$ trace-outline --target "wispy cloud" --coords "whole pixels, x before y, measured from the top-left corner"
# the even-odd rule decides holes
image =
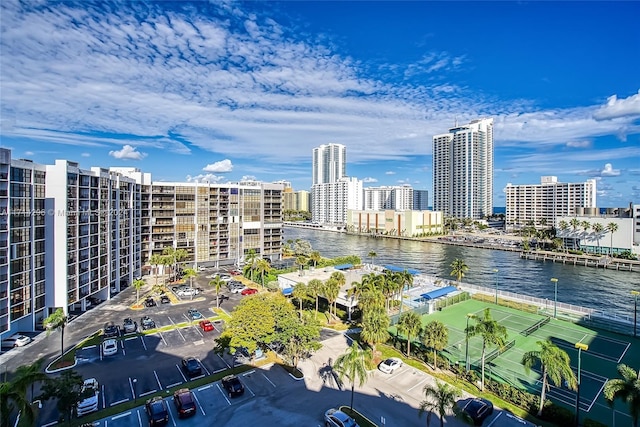
[[[189,175],[188,174],[185,178],[187,182],[197,182],[206,183],[204,182],[213,183],[218,183],[224,181],[225,177],[209,173],[210,174],[201,174],[193,176]]]
[[[371,177],[365,177],[363,180],[364,183],[373,183],[378,182],[378,179]]]
[[[624,99],[620,99],[615,95],[613,95],[607,99],[607,103],[596,110],[592,116],[597,120],[609,120],[624,117],[636,117],[640,116],[640,89],[637,94]]]
[[[129,145],[126,145],[120,150],[109,151],[109,155],[117,159],[142,160],[148,154],[136,151],[136,148]]]

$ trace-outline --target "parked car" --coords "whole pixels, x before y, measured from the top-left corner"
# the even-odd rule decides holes
[[[462,408],[463,412],[469,415],[473,422],[475,426],[481,426],[485,419],[487,419],[493,412],[494,408],[492,402],[486,399],[480,398],[475,398],[469,400]]]
[[[161,303],[164,304],[170,303],[170,298],[166,295],[161,295],[160,300]]]
[[[234,280],[231,281],[227,282],[226,281],[226,286],[229,290],[234,287],[243,286],[245,286],[242,282]]]
[[[114,339],[108,339],[102,342],[102,350],[103,356],[110,356],[114,355],[118,352],[118,348],[117,341]]]
[[[143,316],[141,319],[141,325],[143,330],[147,330],[156,328],[156,325],[154,321],[148,316]]]
[[[196,309],[189,309],[187,313],[188,317],[192,320],[199,320],[204,318],[204,316]]]
[[[208,320],[203,320],[199,322],[200,329],[201,328],[204,332],[208,332],[216,330],[215,329],[213,324]]]
[[[196,411],[196,407],[194,398],[192,392],[187,388],[183,388],[174,392],[173,396],[173,400],[177,410],[179,418],[183,418],[188,417],[195,415]]]
[[[244,387],[236,375],[228,375],[222,378],[222,383],[223,387],[226,391],[229,397],[239,396],[244,393]]]
[[[258,290],[254,288],[245,288],[239,293],[244,296],[256,294],[258,293]]]
[[[119,335],[119,327],[113,324],[108,324],[110,325],[105,326],[103,330],[103,337],[105,338],[109,338],[118,337]]]
[[[25,335],[19,334],[15,334],[2,341],[1,346],[3,348],[10,348],[21,347],[31,343],[32,339]]]
[[[398,358],[392,357],[393,358],[388,358],[380,363],[378,367],[380,371],[381,371],[388,374],[392,374],[396,369],[400,368],[403,364],[402,360]]]
[[[239,285],[234,286],[229,289],[230,292],[235,294],[240,293],[247,288],[244,284],[240,283]]]
[[[123,322],[123,329],[125,334],[127,333],[131,333],[136,332],[137,328],[137,323],[132,320],[134,319],[129,318],[125,318]]]
[[[188,285],[184,285],[184,284],[182,285],[174,286],[171,288],[173,292],[178,292],[180,290],[188,289],[189,287]]]
[[[335,408],[331,408],[325,412],[325,427],[359,427],[355,420],[349,416],[345,413]]]
[[[168,424],[169,418],[169,412],[166,403],[162,397],[156,396],[146,401],[145,405],[145,409],[149,420],[149,427],[163,426]]]
[[[229,271],[229,274],[233,276],[243,275],[241,271],[236,269],[233,269]]]
[[[182,367],[185,372],[189,377],[193,377],[198,376],[202,374],[202,368],[200,362],[196,358],[192,357],[186,357],[182,359]]]
[[[181,289],[176,292],[177,297],[183,297],[194,296],[198,294],[200,294],[199,293],[198,289],[194,288],[188,288],[184,289]]]
[[[81,400],[76,403],[76,413],[77,417],[81,417],[90,413],[98,411],[98,404],[99,386],[98,381],[94,378],[91,378],[84,380],[81,390]]]
[[[153,307],[157,305],[154,299],[155,298],[149,297],[145,299],[145,306],[148,307]]]

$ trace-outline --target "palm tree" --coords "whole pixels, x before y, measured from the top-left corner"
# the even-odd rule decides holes
[[[188,268],[184,270],[184,278],[190,280],[190,288],[193,288],[193,279],[197,277],[198,275],[197,271],[192,268]],[[191,293],[191,298],[193,297],[193,293]]]
[[[44,318],[43,324],[47,330],[48,335],[53,329],[61,331],[61,357],[64,353],[64,330],[67,325],[68,319],[64,312],[62,308],[58,308],[55,312],[50,315],[45,319]]]
[[[141,287],[145,285],[145,281],[141,279],[137,279],[132,282],[132,286],[136,289],[136,303],[140,302],[139,301],[139,291]]]
[[[162,262],[162,255],[155,254],[151,256],[149,260],[150,264],[154,266],[155,285],[157,288],[158,280],[158,266],[163,263]]]
[[[317,263],[322,259],[320,252],[316,251],[312,251],[309,256],[309,260],[313,262],[314,268],[317,267]]]
[[[564,244],[566,241],[566,232],[569,228],[569,224],[567,221],[563,220],[561,220],[558,224],[560,231],[561,229],[562,234],[562,238],[563,246],[565,246]]]
[[[507,336],[507,331],[505,326],[501,325],[491,317],[490,309],[486,308],[482,317],[475,314],[469,317],[477,323],[475,325],[471,325],[464,330],[468,339],[479,334],[482,338],[481,374],[481,390],[484,391],[485,373],[485,358],[487,346],[496,346],[500,348],[504,347]]]
[[[540,363],[542,370],[542,385],[538,414],[540,417],[544,406],[546,394],[550,386],[549,379],[557,386],[561,385],[564,379],[567,381],[571,388],[575,390],[577,384],[576,379],[570,364],[570,359],[567,353],[548,340],[536,342],[540,346],[540,350],[531,351],[524,353],[521,362],[528,374],[533,366]]]
[[[610,242],[610,256],[612,255],[613,247],[613,235],[618,229],[618,224],[614,222],[607,223],[606,230],[611,233]]]
[[[3,415],[0,418],[2,425],[8,425],[8,420],[4,419],[5,410],[7,410],[7,416],[11,409],[8,401],[11,400],[21,415],[21,425],[33,425],[35,420],[35,412],[31,402],[35,399],[34,390],[35,383],[47,381],[49,377],[42,370],[43,359],[39,359],[32,364],[19,366],[16,370],[16,374],[13,380],[9,383],[3,383],[0,387],[0,393],[2,402],[0,404],[0,411]],[[10,390],[4,390],[4,384],[9,384]],[[27,396],[27,390],[30,386],[30,397]]]
[[[173,262],[171,257],[170,256],[162,255],[164,256],[160,256],[160,264],[166,267],[167,266],[172,265]],[[175,279],[177,280],[177,275]],[[163,267],[163,271],[164,273],[164,269]]]
[[[403,295],[405,287],[411,288],[413,284],[414,278],[413,274],[409,272],[406,268],[404,271],[397,273],[400,280],[400,294],[399,299],[400,303],[399,308],[399,312],[402,313],[403,305],[403,299],[404,301]]]
[[[331,308],[335,302],[338,296],[340,289],[340,287],[336,279],[332,276],[323,284],[322,292],[324,296],[327,300],[329,304],[329,313],[331,318]]]
[[[25,393],[15,387],[12,382],[2,382],[0,385],[0,425],[5,426],[10,426],[10,415],[15,411],[22,413],[21,417],[26,418],[27,425],[35,425],[35,413],[32,405],[26,397]]]
[[[618,398],[629,404],[629,412],[631,416],[634,427],[638,427],[638,422],[640,418],[640,373],[625,364],[621,364],[617,367],[619,374],[623,378],[609,379],[605,385],[603,393],[610,406],[613,407],[614,401]]]
[[[368,254],[368,256],[371,260],[371,264],[373,265],[374,264],[374,260],[377,256],[377,253],[374,251],[370,251]]]
[[[411,356],[410,350],[410,346],[412,338],[419,336],[422,330],[422,324],[421,319],[419,315],[413,311],[409,311],[402,314],[399,319],[397,326],[397,330],[402,334],[407,336],[407,356]]]
[[[299,266],[301,271],[304,270],[304,266],[306,265],[308,261],[306,257],[301,255],[301,256],[296,257],[295,263]]]
[[[219,294],[220,290],[224,284],[224,281],[221,279],[219,275],[215,275],[214,277],[209,283],[210,286],[214,287],[216,294],[216,307],[219,308]]]
[[[423,389],[425,400],[420,403],[420,408],[427,408],[431,406],[436,409],[439,416],[441,427],[444,427],[444,417],[449,409],[453,408],[456,403],[456,399],[460,398],[460,391],[447,383],[438,381],[436,379],[436,386],[426,385]]]
[[[302,308],[303,300],[308,296],[307,285],[302,282],[298,282],[293,288],[292,296],[298,300],[299,304],[300,317],[302,318]]]
[[[447,346],[449,337],[448,336],[448,329],[441,321],[431,321],[425,325],[421,337],[421,342],[427,347],[433,349],[434,367],[437,370],[437,352],[442,351]]]
[[[370,345],[374,354],[376,353],[376,346],[381,343],[386,342],[389,337],[388,329],[390,320],[381,302],[371,306],[364,311],[362,315],[362,324],[361,339]]]
[[[449,265],[452,269],[451,273],[449,274],[452,276],[456,276],[458,284],[461,280],[465,275],[469,268],[464,261],[465,260],[460,259],[456,259]]]
[[[256,270],[259,274],[261,278],[261,284],[264,289],[264,278],[265,274],[269,274],[271,270],[271,266],[269,262],[264,259],[259,259],[255,264],[255,268]]]
[[[599,255],[600,253],[600,240],[603,230],[604,232],[605,227],[600,223],[595,223],[592,225],[592,229],[595,234],[595,235],[597,242],[598,249],[597,251]]]
[[[351,400],[350,407],[353,411],[353,401],[356,380],[361,388],[364,385],[369,376],[368,368],[372,361],[372,355],[371,351],[362,349],[357,342],[353,342],[347,351],[336,359],[333,368],[338,374],[340,381],[344,381],[345,376],[350,381],[352,386],[351,393]]]
[[[315,318],[317,318],[318,308],[318,298],[322,291],[324,285],[322,281],[318,279],[313,279],[308,282],[307,287],[307,293],[310,297],[315,298]]]

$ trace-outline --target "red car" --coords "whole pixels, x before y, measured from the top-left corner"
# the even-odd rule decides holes
[[[203,331],[207,332],[212,331],[215,329],[212,323],[208,320],[203,320],[199,322],[199,325]]]
[[[241,291],[241,295],[245,296],[248,295],[252,295],[258,293],[258,290],[253,288],[247,288]]]
[[[234,276],[241,275],[242,273],[242,272],[236,269],[232,269],[234,270],[230,270],[229,273]]]

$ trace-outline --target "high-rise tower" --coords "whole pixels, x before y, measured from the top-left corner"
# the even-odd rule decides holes
[[[473,121],[466,125],[459,126],[449,129],[449,133],[433,136],[433,207],[435,211],[443,211],[445,216],[460,218],[475,218],[479,219],[492,214],[493,208],[493,119],[482,119]]]
[[[319,184],[333,183],[346,176],[346,146],[339,144],[324,144],[313,149],[313,154],[312,185]]]

